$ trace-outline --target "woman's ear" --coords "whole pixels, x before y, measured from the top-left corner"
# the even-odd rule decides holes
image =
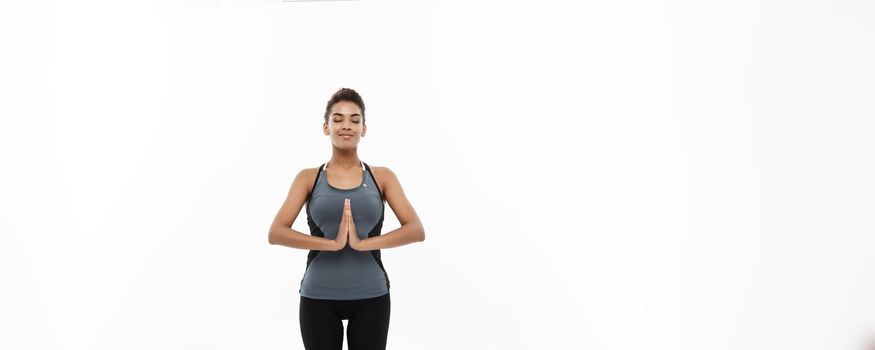
[[[328,123],[326,122],[324,122],[323,125],[323,132],[325,135],[329,135],[328,127]]]

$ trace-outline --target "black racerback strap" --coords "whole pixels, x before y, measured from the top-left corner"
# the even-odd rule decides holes
[[[325,164],[322,164],[318,169],[317,174],[312,185],[307,197],[306,204],[307,202],[307,208],[306,208],[308,217],[310,214],[309,208],[311,206],[309,205],[313,190],[314,190],[316,185],[318,182],[319,177],[324,168]]]

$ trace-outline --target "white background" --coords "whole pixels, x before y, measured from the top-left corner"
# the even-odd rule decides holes
[[[393,169],[423,222],[426,241],[385,250],[382,257],[393,285],[389,349],[862,349],[875,335],[875,253],[873,137],[875,78],[875,4],[870,1],[762,1],[428,2],[136,1],[5,1],[0,4],[0,146],[3,164],[0,185],[0,349],[303,349],[298,322],[299,285],[308,251],[268,244],[267,231],[297,171],[329,160],[331,143],[320,130],[326,101],[340,86],[356,89],[365,99],[368,132],[358,148],[362,161]],[[389,206],[383,233],[399,227]],[[304,212],[292,226],[309,233]]]

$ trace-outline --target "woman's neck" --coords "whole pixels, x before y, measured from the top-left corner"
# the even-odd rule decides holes
[[[331,159],[329,161],[329,167],[332,168],[350,169],[360,167],[361,165],[361,161],[358,157],[355,149],[348,151],[334,149]]]

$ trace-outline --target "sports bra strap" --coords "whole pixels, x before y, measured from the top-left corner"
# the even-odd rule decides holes
[[[327,169],[328,165],[328,161],[321,166],[320,167],[320,171],[324,169]],[[367,169],[365,163],[362,163],[364,162],[360,160],[360,164],[361,162],[363,172],[365,172]]]

